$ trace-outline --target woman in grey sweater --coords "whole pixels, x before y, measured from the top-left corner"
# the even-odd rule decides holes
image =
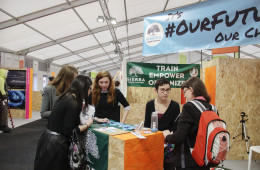
[[[42,99],[41,110],[40,112],[43,119],[48,119],[50,116],[53,106],[57,99],[59,95],[66,91],[74,79],[78,74],[78,72],[76,68],[72,66],[66,66],[62,67],[57,76],[55,79],[43,89]]]

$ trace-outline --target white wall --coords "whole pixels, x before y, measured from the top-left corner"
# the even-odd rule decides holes
[[[19,61],[24,59],[24,57],[15,55],[16,54],[6,53],[2,53],[1,51],[1,67],[15,68],[19,68]]]
[[[51,73],[54,72],[55,72],[55,75],[56,77],[59,72],[61,68],[62,67],[60,67],[56,65],[52,65],[51,63],[50,68],[50,75],[51,77]]]

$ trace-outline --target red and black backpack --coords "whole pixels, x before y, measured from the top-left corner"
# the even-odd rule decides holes
[[[206,108],[205,107],[202,103],[196,100],[191,100],[193,101],[188,101],[194,104],[200,111],[201,115],[199,123],[198,131],[194,148],[191,148],[191,154],[193,158],[199,166],[208,165],[206,164],[210,163],[216,166],[226,159],[226,156],[229,149],[229,145],[230,135],[228,131],[226,129],[226,123],[218,116],[216,107],[212,105],[212,111]]]

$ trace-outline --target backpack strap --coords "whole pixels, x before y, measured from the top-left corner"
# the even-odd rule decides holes
[[[188,101],[194,104],[201,112],[208,110],[209,109],[205,108],[205,106],[200,102],[196,100],[191,100],[193,101]],[[212,109],[212,111],[216,112],[217,114],[218,112],[218,111],[216,107],[214,105],[210,104]]]
[[[196,100],[191,100],[193,101],[188,101],[190,102],[196,106],[197,108],[198,109],[199,109],[201,113],[202,113],[202,112],[207,110],[204,105],[200,102]]]
[[[210,104],[212,108],[213,111],[217,113],[218,113],[218,111],[216,107],[214,105]]]

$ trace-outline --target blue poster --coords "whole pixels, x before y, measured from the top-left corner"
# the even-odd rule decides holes
[[[144,18],[143,47],[143,55],[145,56],[180,52],[227,47],[254,44],[260,44],[260,0],[210,0],[200,3],[155,15]]]

